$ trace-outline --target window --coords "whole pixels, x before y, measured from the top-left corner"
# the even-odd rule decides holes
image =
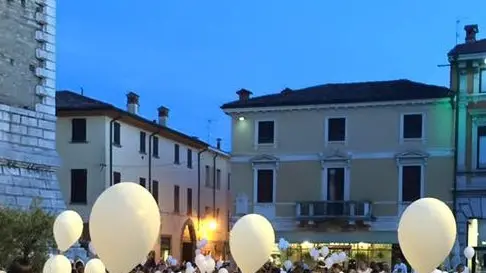
[[[152,155],[157,158],[158,156],[159,158],[159,138],[155,136],[153,136],[152,141]]]
[[[72,119],[72,137],[71,141],[75,143],[84,142],[86,142],[87,138],[87,126],[86,119],[82,118],[74,118],[76,119]]]
[[[412,166],[402,166],[402,173],[401,198],[403,202],[413,202],[421,198],[422,178],[422,166],[418,165]]]
[[[191,149],[187,149],[187,167],[192,169],[192,151]]]
[[[228,173],[227,178],[227,190],[230,191],[231,189],[231,173]]]
[[[146,188],[146,179],[141,177],[139,179],[139,183],[142,187]]]
[[[330,142],[341,142],[345,141],[346,137],[346,119],[344,118],[329,118],[327,124],[327,141]]]
[[[260,144],[274,144],[275,132],[275,128],[274,121],[259,121],[257,126],[257,143]]]
[[[174,211],[175,213],[179,213],[180,211],[180,187],[176,185],[174,187]]]
[[[140,132],[140,143],[139,148],[140,146],[139,151],[141,153],[146,153],[146,133],[144,132]]]
[[[486,69],[482,69],[481,71],[480,69],[480,84],[479,82],[480,86],[479,91],[482,93],[486,93]]]
[[[273,177],[274,175],[273,170],[263,169],[259,170],[257,170],[257,203],[271,203],[274,201],[273,198],[273,193],[274,195],[273,188],[273,182],[274,184]]]
[[[327,200],[332,201],[342,201],[346,198],[344,198],[345,192],[344,194],[345,184],[345,168],[328,168],[327,171]]]
[[[180,164],[180,148],[179,144],[174,144],[174,164]]]
[[[216,189],[220,190],[221,188],[221,170],[219,169],[217,169],[216,174]]]
[[[189,188],[187,190],[187,214],[188,216],[192,216],[193,203],[192,190],[193,189]]]
[[[152,195],[154,198],[157,204],[159,203],[159,182],[155,180],[153,180],[152,185]]]
[[[121,127],[120,123],[116,122],[114,122],[113,125],[113,144],[117,145],[121,145]]]
[[[161,237],[160,244],[160,251],[161,249],[160,255],[165,261],[167,258],[171,253],[171,236],[162,235]]]
[[[121,173],[119,172],[113,172],[113,183],[116,184],[120,183],[121,181]]]
[[[71,198],[70,202],[73,204],[86,204],[87,202],[87,169],[72,169],[71,172]]]
[[[210,175],[210,168],[207,164],[205,167],[205,185],[206,187],[210,187],[211,186]]]
[[[422,114],[405,114],[404,116],[403,114],[403,119],[402,138],[405,139],[421,139],[423,136],[423,118]]]
[[[479,126],[477,129],[477,168],[486,168],[486,126]]]

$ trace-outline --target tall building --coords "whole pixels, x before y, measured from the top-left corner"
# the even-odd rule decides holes
[[[43,208],[53,211],[61,210],[66,207],[59,189],[56,171],[60,164],[56,150],[56,126],[55,103],[56,67],[55,49],[56,19],[56,0],[6,0],[0,2],[0,166],[0,205],[4,205],[21,208],[28,207],[34,198],[39,198]]]
[[[253,97],[250,91],[243,89],[237,92],[238,100],[222,105],[223,111],[232,118],[232,190],[236,203],[232,220],[248,213],[258,213],[267,217],[272,223],[276,231],[276,236],[284,238],[293,245],[289,253],[295,260],[309,258],[308,252],[311,247],[326,245],[333,251],[339,250],[347,252],[352,259],[391,263],[393,257],[401,257],[398,245],[397,230],[400,215],[410,203],[425,196],[436,197],[452,205],[452,190],[454,180],[453,95],[448,88],[403,80],[338,84],[329,84],[296,90],[286,89],[278,93]]]
[[[217,257],[226,255],[228,238],[229,186],[230,173],[229,162],[229,155],[219,149],[220,144],[213,148],[204,142],[169,127],[169,109],[162,107],[157,108],[158,120],[148,120],[139,114],[139,96],[133,92],[127,93],[127,107],[122,109],[107,103],[69,91],[58,91],[57,96],[57,145],[63,164],[58,173],[64,198],[68,201],[68,207],[80,213],[85,223],[85,234],[83,238],[89,242],[89,216],[92,207],[97,198],[107,187],[122,182],[135,182],[147,188],[152,194],[159,205],[162,223],[160,237],[154,249],[163,259],[170,255],[180,260],[193,260],[196,241],[205,238],[210,242],[205,250],[210,251]]]
[[[465,30],[465,42],[457,45],[449,52],[451,88],[458,93],[456,102],[457,110],[456,124],[457,144],[457,156],[455,192],[455,206],[458,229],[458,238],[461,251],[468,245],[477,248],[477,259],[472,259],[479,262],[469,265],[473,267],[473,272],[483,270],[486,264],[486,152],[486,39],[477,39],[476,36],[479,31],[478,25],[466,25]]]

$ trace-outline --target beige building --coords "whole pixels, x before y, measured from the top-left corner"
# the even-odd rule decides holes
[[[162,106],[158,110],[159,121],[150,121],[139,115],[139,96],[132,92],[127,95],[127,110],[121,109],[110,104],[68,91],[59,91],[57,95],[57,149],[62,160],[62,166],[58,172],[61,190],[69,208],[79,212],[86,224],[84,237],[89,241],[88,227],[91,208],[98,196],[109,186],[126,181],[135,182],[147,188],[158,202],[161,214],[161,235],[154,249],[163,258],[169,255],[182,260],[192,260],[194,253],[196,240],[205,238],[210,241],[207,250],[218,255],[225,255],[228,236],[228,224],[230,197],[228,189],[230,176],[229,155],[219,149],[220,144],[215,148],[202,141],[170,128],[168,124],[168,109]]]
[[[275,94],[253,97],[250,91],[243,89],[237,92],[239,100],[222,105],[224,112],[230,116],[232,121],[232,153],[231,166],[233,178],[231,191],[236,201],[232,221],[247,213],[258,213],[267,217],[272,223],[276,231],[277,238],[282,237],[294,244],[291,254],[301,257],[314,244],[328,244],[331,248],[345,250],[352,258],[391,262],[392,255],[401,255],[397,243],[397,226],[399,218],[406,206],[415,200],[425,196],[435,197],[452,204],[452,190],[454,178],[453,97],[449,89],[405,80],[321,85],[298,90],[287,89]]]
[[[457,109],[457,181],[455,187],[455,200],[456,216],[458,227],[458,235],[460,250],[468,246],[472,246],[476,248],[477,257],[470,266],[473,272],[485,271],[486,262],[486,175],[486,120],[486,39],[475,39],[479,30],[478,25],[466,25],[465,30],[465,42],[456,46],[448,53],[451,71],[451,89],[458,90]]]

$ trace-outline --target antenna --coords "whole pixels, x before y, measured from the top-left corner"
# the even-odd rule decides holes
[[[211,137],[211,128],[212,130],[211,126],[213,121],[212,119],[208,119],[207,122],[207,142],[210,143]]]
[[[458,17],[456,20],[456,31],[455,36],[456,44],[457,46],[458,42],[460,36],[459,32],[461,21]]]

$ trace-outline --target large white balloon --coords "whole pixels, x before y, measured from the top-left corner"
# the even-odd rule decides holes
[[[206,268],[206,260],[205,256],[199,253],[199,254],[196,255],[195,260],[196,265],[201,272],[204,272]]]
[[[215,269],[216,264],[214,259],[212,257],[208,255],[207,257],[206,255],[206,259],[205,263],[206,267],[206,272],[213,272]]]
[[[160,224],[160,216],[158,206],[151,193],[138,184],[130,182],[123,182],[110,187],[101,194],[93,205],[90,217],[90,223],[89,228],[93,245],[98,255],[110,273],[125,273],[131,270],[143,260],[155,244],[159,234]]]
[[[473,247],[469,246],[464,249],[464,256],[469,260],[470,260],[474,257],[475,251]]]
[[[43,268],[43,273],[70,273],[72,268],[70,261],[65,256],[61,255],[55,255],[47,260]]]
[[[218,271],[218,273],[229,273],[227,269],[225,268],[220,268]]]
[[[105,273],[106,268],[105,267],[105,266],[101,260],[94,258],[96,259],[93,259],[89,260],[85,267],[84,272],[85,273]]]
[[[403,213],[399,223],[398,236],[400,247],[406,259],[415,270],[419,273],[427,273],[431,272],[444,261],[450,252],[454,244],[456,237],[456,225],[454,217],[450,209],[446,204],[439,200],[434,198],[422,198],[409,205]]]
[[[53,228],[53,232],[55,240],[60,251],[66,251],[79,239],[82,234],[83,228],[83,220],[77,212],[70,210],[66,210],[57,216],[54,223]]]
[[[256,214],[249,214],[242,217],[236,222],[231,231],[229,244],[232,255],[238,267],[241,269],[242,273],[251,273],[255,272],[266,262],[267,262],[272,252],[275,242],[275,235],[274,230],[270,222],[263,216]]]

